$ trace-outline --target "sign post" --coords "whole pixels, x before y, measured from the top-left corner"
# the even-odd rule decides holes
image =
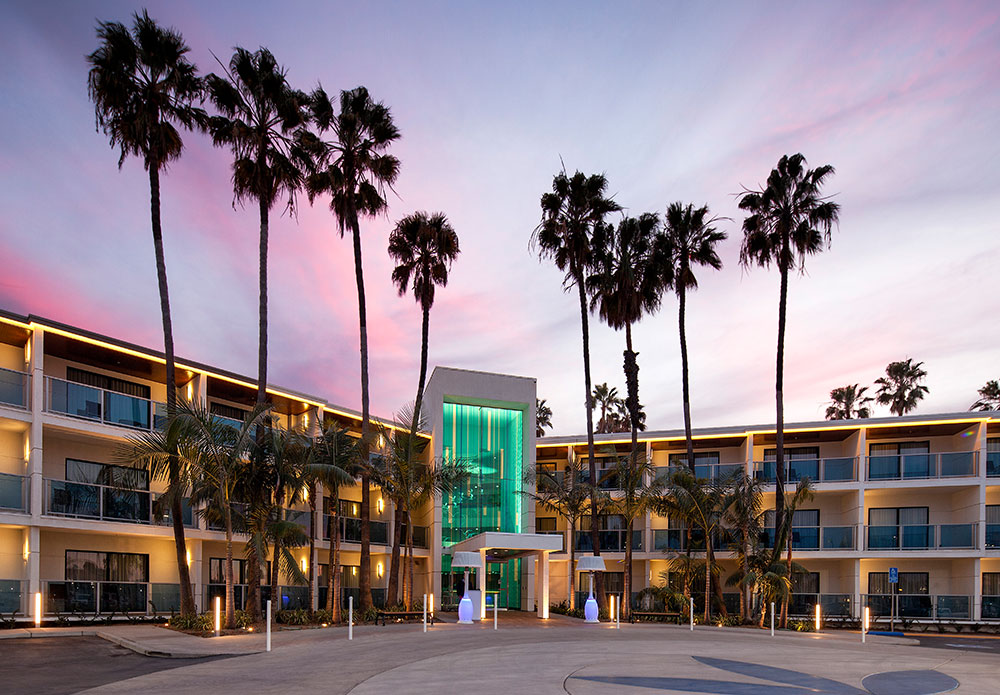
[[[894,632],[894,624],[896,612],[897,600],[898,576],[898,567],[889,567],[889,579],[891,594],[891,604],[890,609],[891,613],[890,630]]]

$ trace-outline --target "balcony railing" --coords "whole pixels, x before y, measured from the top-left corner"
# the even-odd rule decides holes
[[[787,483],[796,483],[805,477],[814,482],[850,482],[857,481],[857,457],[832,457],[825,458],[802,460],[785,460],[786,471],[785,478]],[[766,483],[772,483],[776,482],[775,461],[754,461],[754,474],[757,480]]]
[[[303,530],[307,536],[311,536],[311,514],[309,510],[302,510],[284,509],[284,517],[286,521],[290,521],[299,525]]]
[[[23,409],[28,409],[30,401],[30,374],[4,368],[0,368],[0,404]]]
[[[986,524],[985,529],[985,547],[988,549],[1000,549],[1000,524]]]
[[[101,520],[149,524],[152,518],[152,494],[145,490],[126,490],[102,485],[50,479],[45,479],[45,514]]]
[[[29,479],[25,476],[0,473],[0,510],[26,512],[28,508],[28,501]]]
[[[45,613],[73,613],[96,614],[125,613],[147,613],[150,593],[150,583],[88,581],[45,581]],[[158,605],[156,610],[167,610]]]
[[[983,595],[981,598],[981,618],[984,620],[993,620],[1000,619],[1000,595]]]
[[[1000,477],[1000,452],[994,451],[989,451],[986,456],[986,473],[987,477]]]
[[[0,580],[0,614],[8,616],[15,615],[25,615],[25,609],[26,581],[20,580],[4,579],[6,580]]]
[[[626,548],[627,529],[618,530],[603,530],[599,532],[600,551],[617,552],[624,552]],[[593,548],[590,531],[576,531],[575,546],[577,551],[592,552]],[[642,550],[643,546],[642,537],[642,530],[637,529],[632,531],[632,550]]]
[[[341,542],[361,543],[361,519],[352,517],[339,517],[340,525]],[[371,543],[382,545],[389,545],[388,523],[374,520],[370,522],[370,539]],[[324,514],[323,539],[329,541],[329,527],[330,515]]]
[[[165,404],[137,397],[52,377],[45,377],[44,408],[46,412],[55,413],[111,425],[147,430],[160,427],[165,420],[166,412]]]
[[[820,604],[822,617],[849,617],[853,616],[852,605],[852,594],[806,594],[794,593],[790,596],[788,614],[794,616],[814,616],[816,603]]]
[[[904,618],[950,620],[953,619],[971,619],[972,597],[959,595],[896,594],[895,616]],[[862,594],[862,604],[869,606],[872,619],[888,619],[893,612],[892,602],[893,596],[889,594]]]
[[[712,480],[723,480],[733,476],[745,470],[745,465],[741,463],[696,464],[694,474],[696,478]],[[691,471],[685,464],[675,464],[667,466],[659,466],[655,467],[654,477],[665,481],[674,470],[680,470]]]
[[[867,457],[867,480],[872,481],[973,477],[978,475],[978,451],[968,451],[964,452],[948,452],[928,454],[881,455]]]
[[[815,527],[792,527],[792,550],[856,550],[855,526],[820,526]],[[765,528],[762,540],[767,548],[773,547],[775,540],[775,528]]]
[[[941,549],[974,549],[978,547],[977,530],[977,523],[964,523],[960,524],[876,526],[866,526],[866,550],[918,550]]]
[[[190,505],[187,497],[182,498],[182,512],[181,514],[183,527],[191,528],[198,528],[193,509]],[[162,511],[163,515],[162,519],[157,523],[162,526],[172,526],[172,515],[168,505]]]

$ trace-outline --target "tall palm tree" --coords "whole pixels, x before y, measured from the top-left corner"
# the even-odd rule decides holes
[[[325,609],[331,613],[332,619],[335,623],[340,623],[341,607],[339,489],[343,486],[353,484],[357,458],[357,443],[346,430],[331,424],[313,441],[313,458],[308,470],[308,476],[321,484],[327,492],[330,506],[328,527],[329,545],[327,581],[327,593]]]
[[[775,559],[779,558],[783,544],[787,551],[786,562],[786,576],[791,580],[793,569],[792,554],[793,548],[792,519],[796,510],[804,503],[814,498],[813,489],[809,477],[801,478],[797,485],[795,493],[788,499],[787,510],[789,521],[786,525],[782,541],[776,539],[775,546]],[[790,598],[790,594],[786,594],[782,599],[780,623],[783,628],[787,626],[788,611]]]
[[[870,417],[873,398],[865,395],[869,387],[861,387],[857,384],[850,384],[830,390],[830,396],[831,401],[826,410],[825,417],[829,420],[856,419],[866,419]]]
[[[656,471],[652,461],[648,456],[637,456],[634,447],[631,455],[618,460],[614,469],[614,476],[622,495],[612,498],[611,504],[614,512],[623,518],[626,528],[626,542],[625,547],[623,597],[620,605],[621,617],[628,618],[630,610],[632,582],[633,530],[636,521],[657,505],[662,493],[663,481],[655,476]]]
[[[359,221],[360,217],[373,217],[387,210],[386,192],[398,177],[400,161],[386,150],[400,135],[389,108],[371,98],[367,89],[362,86],[339,94],[339,113],[327,93],[320,86],[312,94],[312,111],[316,126],[321,135],[332,134],[332,139],[323,143],[324,151],[322,166],[308,177],[307,190],[311,201],[320,195],[329,194],[331,198],[330,207],[336,218],[341,238],[348,231],[352,234],[358,300],[361,369],[362,431],[359,454],[363,463],[367,463],[372,432],[370,423],[367,321]],[[364,610],[372,606],[371,585],[370,514],[370,480],[366,466],[362,466],[360,586],[360,608]]]
[[[614,427],[612,423],[612,416],[615,408],[620,401],[616,387],[610,387],[606,382],[604,383],[595,385],[589,402],[589,406],[591,411],[596,407],[600,407],[600,416],[596,428],[597,433],[608,433],[614,431]]]
[[[595,228],[605,220],[606,216],[621,209],[619,205],[607,195],[608,183],[604,175],[597,174],[588,176],[578,171],[570,178],[564,170],[553,177],[552,190],[542,195],[540,201],[542,212],[541,221],[532,234],[532,245],[538,249],[540,258],[550,258],[564,275],[564,287],[567,291],[575,287],[578,294],[582,334],[588,460],[590,481],[596,481],[596,464],[594,448],[594,431],[592,414],[588,308],[586,280],[594,261],[593,236]],[[595,556],[600,554],[598,522],[599,506],[596,494],[592,499],[591,516],[591,536]],[[604,596],[603,574],[597,573],[598,598],[603,602]]]
[[[1000,410],[1000,381],[996,380],[988,380],[984,386],[978,390],[979,398],[970,408],[970,410],[987,411],[993,411]]]
[[[547,404],[545,399],[540,399],[536,398],[536,438],[545,437],[546,429],[552,429],[552,410]]]
[[[715,247],[728,236],[713,226],[720,218],[710,217],[707,205],[697,208],[677,202],[668,205],[663,232],[659,237],[657,255],[663,277],[662,282],[664,286],[673,288],[678,298],[678,320],[681,356],[683,409],[688,465],[693,474],[695,466],[690,409],[689,374],[685,319],[687,291],[697,289],[698,283],[693,266],[704,266],[719,270],[723,266]]]
[[[775,392],[776,404],[776,497],[775,501],[776,523],[780,528],[785,522],[784,499],[785,482],[783,396],[784,341],[789,273],[796,268],[804,272],[806,258],[819,252],[830,245],[832,227],[839,221],[840,206],[820,191],[835,169],[830,164],[807,170],[803,154],[783,155],[768,177],[766,186],[759,190],[745,189],[739,198],[739,207],[749,213],[741,225],[744,233],[740,254],[740,263],[745,268],[754,265],[762,267],[777,266],[780,276]]]
[[[268,513],[268,535],[272,545],[272,557],[270,583],[272,600],[277,602],[279,586],[279,559],[288,560],[286,541],[290,541],[293,547],[299,547],[298,525],[285,520],[285,506],[299,503],[308,482],[306,473],[309,453],[306,436],[294,430],[272,428],[265,436],[265,450],[262,457],[267,463],[267,485],[270,489]],[[295,574],[298,570],[297,565],[294,570],[286,572],[286,576]],[[303,533],[300,540],[307,541]]]
[[[165,354],[167,413],[173,413],[177,405],[174,347],[160,212],[160,172],[181,155],[184,143],[177,127],[192,129],[204,122],[205,112],[194,105],[203,94],[203,83],[194,64],[187,59],[188,47],[177,31],[159,26],[145,11],[134,15],[132,31],[119,22],[100,22],[97,31],[101,46],[89,55],[88,93],[95,106],[97,125],[108,136],[111,146],[120,148],[119,170],[128,154],[141,158],[149,177],[151,222]],[[192,614],[196,611],[188,566],[180,495],[172,495],[170,508],[181,595],[181,614]],[[176,460],[170,468],[169,484],[175,488],[179,483],[180,473]]]
[[[637,354],[633,349],[632,326],[645,315],[653,313],[659,308],[664,280],[664,276],[655,263],[656,238],[659,231],[659,219],[655,214],[645,213],[636,218],[624,217],[615,228],[608,224],[598,225],[594,235],[595,260],[593,271],[587,281],[588,289],[591,294],[591,308],[614,330],[625,329],[624,369],[627,391],[624,407],[628,417],[631,434],[631,458],[638,459],[637,435],[640,423],[640,413]]]
[[[734,544],[741,577],[750,577],[750,561],[764,526],[762,492],[762,483],[753,476],[748,476],[744,471],[733,478],[729,494],[724,503],[724,523],[735,532]],[[744,583],[740,588],[740,621],[745,623],[748,619],[750,606],[749,597],[752,586]]]
[[[914,363],[911,357],[903,361],[891,362],[886,368],[886,376],[876,379],[874,383],[878,386],[876,397],[877,402],[882,405],[889,405],[891,413],[902,416],[916,408],[919,402],[929,392],[928,388],[920,383],[927,376],[927,372],[923,369],[923,362]]]

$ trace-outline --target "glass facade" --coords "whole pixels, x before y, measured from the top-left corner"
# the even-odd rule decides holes
[[[458,542],[487,531],[521,533],[523,461],[523,415],[522,410],[462,404],[444,403],[442,456],[445,460],[464,463],[470,474],[464,483],[444,496],[442,512],[442,545],[446,548]],[[521,563],[519,559],[488,563],[486,592],[498,592],[500,607],[520,608]],[[442,575],[450,575],[450,555],[442,558]],[[443,576],[443,584],[450,587],[451,582]]]

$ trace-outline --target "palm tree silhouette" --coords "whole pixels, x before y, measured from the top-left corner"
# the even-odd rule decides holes
[[[873,398],[865,395],[869,387],[861,387],[857,384],[851,384],[832,389],[830,393],[831,404],[826,409],[825,417],[829,420],[856,419],[866,419],[870,417],[871,405]]]
[[[547,404],[545,399],[536,399],[536,437],[540,438],[545,436],[545,429],[552,429],[552,410]]]
[[[978,390],[979,398],[970,408],[970,410],[989,411],[993,411],[1000,410],[1000,381],[996,380],[989,380],[983,387]]]
[[[891,413],[902,416],[916,408],[919,402],[929,392],[928,388],[919,383],[927,376],[927,372],[923,369],[923,362],[914,363],[911,357],[903,361],[891,362],[886,368],[886,376],[876,379],[874,383],[878,386],[876,397],[878,403],[882,405],[889,405]]]
[[[165,354],[167,412],[169,417],[177,409],[177,398],[174,347],[160,212],[160,171],[183,154],[183,141],[178,127],[190,130],[204,124],[205,112],[193,104],[201,99],[204,85],[194,64],[187,59],[188,48],[179,32],[161,27],[143,10],[142,14],[134,13],[132,31],[119,22],[99,22],[97,34],[101,44],[89,57],[88,93],[95,106],[97,125],[108,137],[111,146],[120,148],[119,170],[128,155],[140,157],[149,176],[151,222]],[[169,499],[181,598],[181,614],[192,614],[196,611],[187,560],[180,494],[172,494]],[[176,460],[170,466],[169,485],[175,489],[179,484],[179,469]]]

